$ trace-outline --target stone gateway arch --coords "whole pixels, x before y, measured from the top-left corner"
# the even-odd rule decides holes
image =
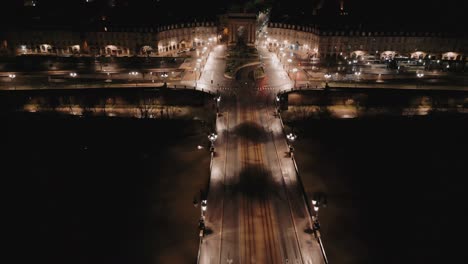
[[[231,13],[227,14],[228,42],[230,44],[235,44],[240,41],[248,45],[254,45],[256,38],[256,14],[246,13]]]

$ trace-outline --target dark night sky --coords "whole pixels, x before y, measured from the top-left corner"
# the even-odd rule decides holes
[[[1,18],[6,24],[19,23],[14,21],[27,21],[31,17],[41,17],[41,21],[47,21],[47,18],[53,17],[52,21],[85,21],[90,17],[106,14],[114,18],[118,18],[125,22],[137,24],[141,20],[146,23],[163,24],[179,21],[193,21],[192,17],[197,17],[201,20],[214,20],[217,14],[223,13],[233,6],[241,6],[248,2],[264,2],[269,3],[273,6],[272,13],[273,20],[281,22],[298,23],[315,23],[320,18],[312,16],[313,7],[323,2],[319,17],[332,23],[339,12],[339,0],[264,0],[231,0],[227,1],[213,0],[180,1],[168,0],[116,0],[117,7],[111,9],[107,7],[108,0],[94,0],[94,3],[85,5],[85,0],[39,0],[38,6],[34,8],[23,8],[23,0],[4,0]],[[404,25],[405,24],[459,25],[463,22],[463,13],[467,10],[465,1],[457,0],[432,1],[414,0],[345,0],[345,8],[349,14],[347,20],[369,21],[368,23]]]

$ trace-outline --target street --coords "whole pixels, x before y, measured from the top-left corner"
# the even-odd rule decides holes
[[[274,98],[276,94],[275,90],[260,90],[256,88],[262,85],[281,88],[288,87],[289,80],[277,75],[272,73],[281,73],[281,69],[266,61],[265,66],[267,77],[258,83],[244,78],[238,81],[217,79],[215,81],[231,87],[235,92],[222,90],[221,97],[221,107],[217,122],[216,132],[218,136],[215,142],[215,153],[212,166],[205,222],[206,228],[200,250],[199,263],[325,263],[317,240],[311,230],[310,219],[298,181],[293,162],[288,152],[288,148],[282,128],[280,119],[275,116]],[[203,73],[200,78],[203,84],[214,76],[223,76],[222,60],[215,59],[222,57],[223,48],[211,53],[206,66],[209,70]],[[239,76],[249,76],[241,72]]]

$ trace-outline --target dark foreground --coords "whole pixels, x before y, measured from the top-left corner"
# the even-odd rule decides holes
[[[200,209],[192,207],[192,199],[199,190],[206,187],[209,164],[207,149],[197,150],[197,144],[206,144],[206,130],[192,121],[143,120],[139,119],[61,118],[24,114],[2,117],[2,147],[3,157],[1,171],[5,206],[2,211],[4,232],[3,238],[8,244],[7,250],[18,263],[32,262],[37,263],[195,263],[198,248],[196,227]],[[308,121],[307,125],[294,124],[300,138],[295,143],[296,155],[303,180],[309,194],[319,191],[328,193],[328,207],[319,209],[323,238],[330,263],[459,263],[464,254],[466,193],[468,134],[468,118],[445,117],[439,118],[397,118],[329,120]]]
[[[296,156],[303,180],[310,197],[316,192],[324,192],[328,194],[328,207],[320,209],[319,216],[322,227],[323,238],[330,263],[459,263],[464,262],[466,223],[466,179],[468,168],[468,117],[459,117],[447,116],[439,118],[408,118],[400,117],[358,120],[322,120],[308,121],[307,125],[294,124],[300,138],[296,143]]]
[[[2,213],[7,231],[3,239],[9,244],[16,263],[114,263],[195,263],[198,247],[197,226],[200,208],[194,208],[192,202],[194,195],[207,185],[209,168],[209,154],[206,148],[198,151],[197,144],[207,144],[205,131],[200,124],[190,121],[161,121],[134,119],[88,119],[75,117],[61,118],[32,115],[12,115],[1,118],[7,133],[3,138],[2,150],[5,154],[1,171],[7,207]]]

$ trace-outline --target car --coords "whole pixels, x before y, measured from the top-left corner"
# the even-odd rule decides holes
[[[188,50],[191,51],[195,51],[197,49],[194,47],[192,47]]]

